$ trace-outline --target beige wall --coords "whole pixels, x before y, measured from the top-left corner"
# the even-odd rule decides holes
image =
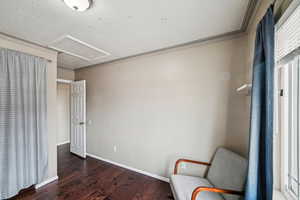
[[[234,63],[233,64],[232,76],[229,94],[227,121],[228,121],[226,132],[226,139],[225,146],[230,149],[240,154],[245,157],[249,156],[248,155],[248,146],[249,124],[248,105],[248,101],[249,97],[244,94],[237,93],[236,89],[247,82],[246,77],[247,70],[245,67],[247,59],[246,51],[247,49],[247,41],[245,40],[245,36],[242,36],[236,44],[235,48],[232,53]]]
[[[65,143],[70,141],[70,85],[68,84],[62,83],[58,83],[57,86],[57,144]]]
[[[71,80],[75,80],[75,74],[74,70],[71,70],[58,67],[57,70],[57,77],[58,79]]]
[[[244,80],[245,72],[244,64],[244,42],[243,37],[224,41],[212,42],[205,44],[197,44],[128,59],[111,63],[81,69],[76,71],[76,80],[85,79],[87,83],[87,120],[92,120],[92,124],[87,127],[87,149],[89,153],[162,176],[167,176],[173,168],[173,160],[180,157],[186,157],[200,160],[209,161],[212,155],[217,147],[226,145],[227,132],[238,132],[234,135],[245,134],[248,130],[241,130],[239,120],[243,107],[244,97],[236,94],[235,90]],[[243,153],[247,147],[242,143],[238,151]],[[117,152],[112,148],[117,145]]]
[[[56,137],[56,89],[57,57],[57,53],[53,51],[23,42],[0,34],[0,48],[6,48],[38,56],[47,58],[53,61],[48,63],[47,72],[47,98],[48,104],[47,108],[48,112],[48,141],[49,155],[48,153],[49,159],[49,170],[48,177],[55,177],[57,174],[57,160]]]
[[[250,110],[251,96],[243,96],[243,101],[238,101],[240,105],[239,109],[243,109],[240,111],[236,109],[231,111],[234,113],[237,112],[236,116],[238,117],[235,124],[231,124],[233,128],[240,129],[240,131],[228,131],[226,144],[228,147],[237,151],[240,151],[247,156],[249,139],[250,115]],[[243,43],[243,58],[244,62],[242,66],[244,73],[242,79],[242,84],[248,83],[252,83],[252,67],[254,51],[255,40],[256,34],[256,27],[258,23],[263,16],[266,10],[270,4],[271,0],[265,0],[260,2],[255,11],[250,21],[246,34],[242,37]]]
[[[197,44],[175,49],[137,57],[115,62],[82,69],[75,71],[76,79],[87,79],[87,117],[94,123],[87,128],[88,152],[124,164],[157,174],[167,176],[170,170],[170,164],[176,158],[183,156],[207,161],[216,147],[222,145],[227,147],[245,156],[248,152],[250,113],[250,97],[236,93],[235,89],[245,83],[251,83],[252,66],[255,40],[256,26],[270,4],[272,0],[264,0],[258,6],[248,28],[247,33],[238,38],[224,41],[212,42],[205,44]],[[112,148],[115,144],[121,149],[114,153]],[[143,156],[151,159],[142,164]],[[276,188],[279,180],[275,180]],[[226,76],[231,79],[226,81]]]

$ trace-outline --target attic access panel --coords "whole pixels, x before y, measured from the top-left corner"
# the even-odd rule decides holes
[[[110,55],[110,53],[86,43],[80,40],[69,35],[65,35],[56,40],[48,46],[50,47],[57,50],[62,52],[82,59],[87,61],[91,61],[106,57]]]

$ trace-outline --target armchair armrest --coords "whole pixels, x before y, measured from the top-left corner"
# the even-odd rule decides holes
[[[202,165],[210,166],[212,164],[205,162],[197,161],[186,159],[178,159],[175,164],[174,173],[175,174],[179,173],[178,172],[178,167],[181,162],[185,162],[197,164]]]
[[[197,195],[201,192],[204,191],[206,191],[218,193],[231,194],[236,195],[240,195],[240,196],[244,194],[244,192],[232,190],[223,189],[219,188],[207,187],[198,187],[193,191],[192,195],[191,200],[196,200]]]

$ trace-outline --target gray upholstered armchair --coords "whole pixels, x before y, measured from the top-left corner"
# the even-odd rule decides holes
[[[177,160],[175,165],[174,174],[171,176],[170,183],[172,191],[176,200],[238,200],[243,194],[244,186],[246,177],[247,167],[247,160],[235,153],[223,148],[218,148],[213,159],[211,163],[182,159]],[[187,162],[196,164],[205,165],[209,168],[206,176],[202,178],[202,177],[187,176],[178,174],[178,167],[181,162]]]

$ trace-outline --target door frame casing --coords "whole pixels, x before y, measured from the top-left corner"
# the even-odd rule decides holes
[[[59,83],[65,83],[69,84],[75,81],[71,80],[63,79],[56,79],[56,82]]]
[[[73,81],[74,80],[63,79],[57,78],[56,81],[56,83],[68,84],[69,86]],[[69,94],[69,106],[71,102],[70,101],[70,91]],[[69,127],[71,128],[71,122],[70,120]],[[71,114],[69,111],[69,116],[71,119]],[[71,137],[71,129],[70,132],[69,135],[70,133],[69,137]],[[58,134],[58,133],[59,132],[55,133]],[[58,135],[55,136],[58,137]],[[71,142],[70,139],[69,142]],[[57,106],[57,101],[56,104]],[[58,144],[57,146],[59,146]]]
[[[71,88],[71,83],[77,82],[74,80],[61,79],[57,78],[56,81],[58,83],[60,83],[69,84]],[[84,136],[85,134],[84,138],[85,136],[84,152],[83,158],[86,158],[87,153],[86,148],[87,150],[86,134],[86,130],[85,129],[85,133]],[[70,107],[71,105],[71,90],[69,94],[70,96]],[[85,124],[86,122],[86,115],[84,118]],[[71,109],[70,112],[70,118],[72,117],[71,114]],[[71,134],[70,136],[70,144],[71,142]],[[73,122],[70,122],[70,129],[71,127],[71,123]],[[86,90],[85,92],[85,97],[86,95]],[[85,107],[85,111],[86,113],[86,109]],[[85,83],[86,85],[86,82]],[[85,125],[86,127],[86,124]],[[71,152],[71,149],[70,150]]]

